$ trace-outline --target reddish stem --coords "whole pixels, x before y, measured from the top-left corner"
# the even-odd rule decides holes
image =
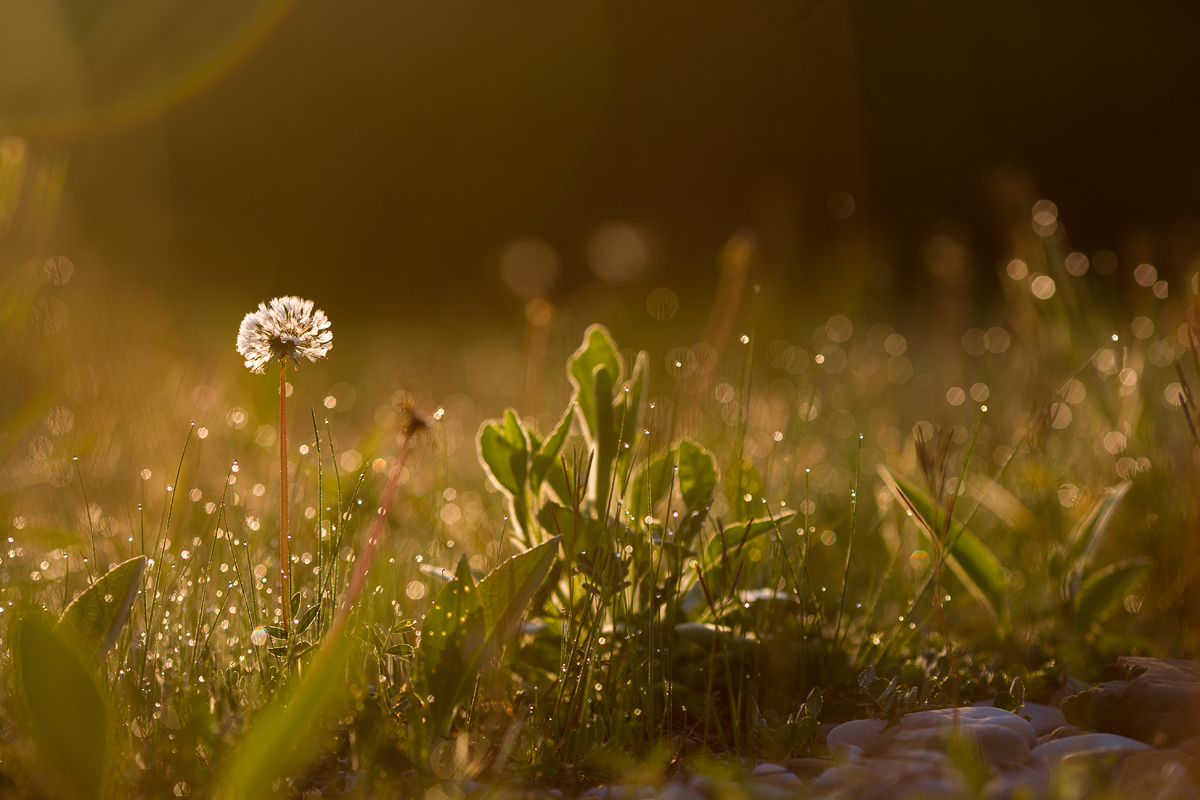
[[[288,509],[288,480],[287,476],[288,454],[287,448],[286,363],[282,357],[279,362],[280,366],[280,484],[281,488],[280,503],[280,526],[279,549],[281,598],[283,622],[282,626],[285,633],[289,633],[291,628],[291,615],[290,544]]]
[[[364,589],[370,566],[372,561],[399,483],[400,475],[413,441],[413,431],[407,431],[405,436],[402,447],[391,473],[370,528],[365,546],[356,559],[354,572],[342,605],[333,623],[330,634],[331,640],[338,635],[346,623],[355,603]]]

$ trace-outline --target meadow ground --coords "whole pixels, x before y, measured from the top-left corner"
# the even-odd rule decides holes
[[[1035,206],[996,276],[1003,293],[964,317],[950,277],[928,299],[919,330],[844,307],[803,319],[785,313],[756,279],[753,240],[734,236],[704,288],[640,287],[596,298],[532,297],[520,316],[461,329],[334,318],[328,360],[287,367],[287,433],[281,474],[280,375],[273,359],[254,375],[233,348],[242,309],[217,309],[180,329],[167,312],[119,293],[83,291],[71,259],[37,250],[36,208],[10,230],[1,298],[0,503],[3,507],[0,780],[12,797],[448,796],[531,787],[571,794],[616,780],[642,785],[700,773],[731,782],[758,763],[827,756],[829,724],[989,700],[1005,710],[1050,703],[1094,680],[1120,655],[1195,656],[1196,471],[1196,277],[1077,252]],[[286,477],[290,537],[280,547],[281,477]],[[946,240],[944,259],[964,259],[963,245]],[[966,753],[961,772],[984,769]]]

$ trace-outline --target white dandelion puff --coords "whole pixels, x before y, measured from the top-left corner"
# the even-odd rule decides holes
[[[325,358],[331,347],[330,323],[322,310],[314,310],[314,302],[294,296],[285,296],[261,303],[257,310],[246,315],[239,328],[237,350],[245,358],[245,366],[256,373],[262,373],[275,362],[279,363],[280,416],[279,439],[280,473],[280,533],[279,538],[280,602],[284,634],[290,633],[292,617],[289,530],[288,491],[287,389],[286,370],[289,358],[297,367],[302,356],[312,361]]]
[[[325,358],[331,348],[332,335],[328,318],[322,310],[314,309],[314,302],[294,296],[273,298],[267,303],[260,303],[258,309],[246,315],[240,325],[237,341],[237,350],[245,358],[245,366],[256,373],[262,373],[273,363],[289,357],[297,367],[302,356],[312,361]]]

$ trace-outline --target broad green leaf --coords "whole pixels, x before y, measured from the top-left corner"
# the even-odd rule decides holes
[[[723,553],[728,553],[731,558],[735,556],[737,550],[760,536],[786,524],[795,517],[796,511],[785,511],[778,514],[751,522],[748,531],[746,522],[735,523],[725,527],[723,532],[713,536],[707,547],[706,564],[712,564],[721,560]]]
[[[1095,623],[1101,622],[1123,602],[1128,593],[1134,589],[1152,568],[1153,564],[1149,558],[1141,557],[1120,562],[1109,566],[1089,576],[1083,583],[1074,601],[1076,623],[1083,630]]]
[[[711,504],[719,478],[715,460],[711,454],[700,445],[688,439],[681,439],[678,450],[678,478],[681,495],[687,508],[692,509],[706,508]]]
[[[512,409],[508,409],[503,420],[489,420],[481,426],[479,437],[479,455],[481,461],[498,484],[514,496],[523,491],[526,479],[528,459],[528,443],[524,430]]]
[[[557,555],[560,537],[555,537],[538,546],[508,559],[485,577],[478,585],[478,601],[483,615],[485,640],[492,643],[498,637],[507,638],[520,619],[529,601],[545,579]]]
[[[503,434],[505,439],[514,453],[511,463],[513,474],[518,486],[524,486],[527,476],[530,448],[528,437],[525,429],[515,411],[511,408],[506,410],[503,422]]]
[[[823,703],[823,693],[820,687],[814,687],[810,692],[803,706],[806,713],[815,720],[819,716]]]
[[[568,406],[558,424],[545,441],[541,443],[531,461],[529,479],[531,491],[536,495],[542,483],[552,471],[562,473],[558,463],[559,454],[570,430],[571,424],[574,414],[574,402],[572,401]],[[568,498],[559,498],[565,502]]]
[[[613,384],[607,370],[602,367],[597,367],[594,376],[594,392],[597,432],[594,438],[595,458],[591,475],[592,485],[592,495],[597,516],[603,520],[608,514],[608,502],[618,446],[617,435],[614,425],[612,398]]]
[[[55,629],[56,633],[74,638],[84,650],[98,658],[102,657],[114,644],[128,618],[130,609],[140,587],[140,582],[146,563],[146,556],[138,556],[117,565],[76,598],[65,610]]]
[[[100,796],[106,758],[106,712],[103,698],[91,675],[72,650],[54,633],[47,621],[31,614],[20,621],[13,655],[22,699],[47,761],[83,797],[92,798]]]
[[[299,771],[320,745],[319,736],[323,727],[317,724],[323,710],[331,701],[344,670],[347,648],[342,641],[344,634],[340,628],[326,642],[308,667],[294,694],[278,693],[275,700],[258,718],[232,757],[232,762],[224,774],[225,790],[221,795],[239,800],[257,800],[271,795],[273,782],[281,777]],[[290,701],[285,704],[279,699],[290,695]]]
[[[459,562],[455,578],[442,588],[425,618],[419,647],[421,672],[428,705],[426,715],[428,723],[435,735],[446,735],[454,709],[465,698],[481,665],[485,639],[478,593],[465,556]]]
[[[297,635],[304,633],[316,618],[320,608],[319,604],[311,607],[300,617],[295,629]]]
[[[508,494],[515,522],[520,532],[526,536],[530,534],[528,503],[525,490],[529,460],[529,439],[515,412],[508,408],[503,419],[485,422],[481,427],[478,441],[479,459],[493,478]]]
[[[957,577],[993,616],[994,620],[1002,630],[1008,625],[1007,586],[1002,568],[997,558],[973,533],[955,519],[951,524],[946,539],[948,546],[946,562]],[[884,465],[879,465],[879,473],[897,499],[909,510],[926,536],[935,537],[934,519],[943,512],[936,512],[933,502],[917,485],[900,475],[894,473]],[[939,519],[938,530],[945,528]]]
[[[636,472],[630,491],[630,509],[639,525],[645,516],[652,515],[655,507],[669,489],[674,476],[675,454],[674,449],[668,449],[651,458],[649,462]]]
[[[608,373],[610,387],[619,384],[623,376],[623,365],[615,344],[606,328],[595,323],[585,331],[583,343],[568,361],[568,376],[575,390],[579,413],[583,420],[590,439],[594,442],[597,434],[596,407],[594,389],[596,368],[602,368]]]
[[[1107,489],[1099,500],[1091,507],[1086,515],[1076,524],[1067,538],[1066,562],[1074,570],[1085,570],[1105,534],[1117,506],[1132,485],[1129,481],[1125,481],[1114,487]]]

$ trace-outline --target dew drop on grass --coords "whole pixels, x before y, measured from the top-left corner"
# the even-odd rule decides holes
[[[264,626],[257,626],[250,635],[251,643],[256,646],[262,646],[266,644],[268,639],[268,634]]]

